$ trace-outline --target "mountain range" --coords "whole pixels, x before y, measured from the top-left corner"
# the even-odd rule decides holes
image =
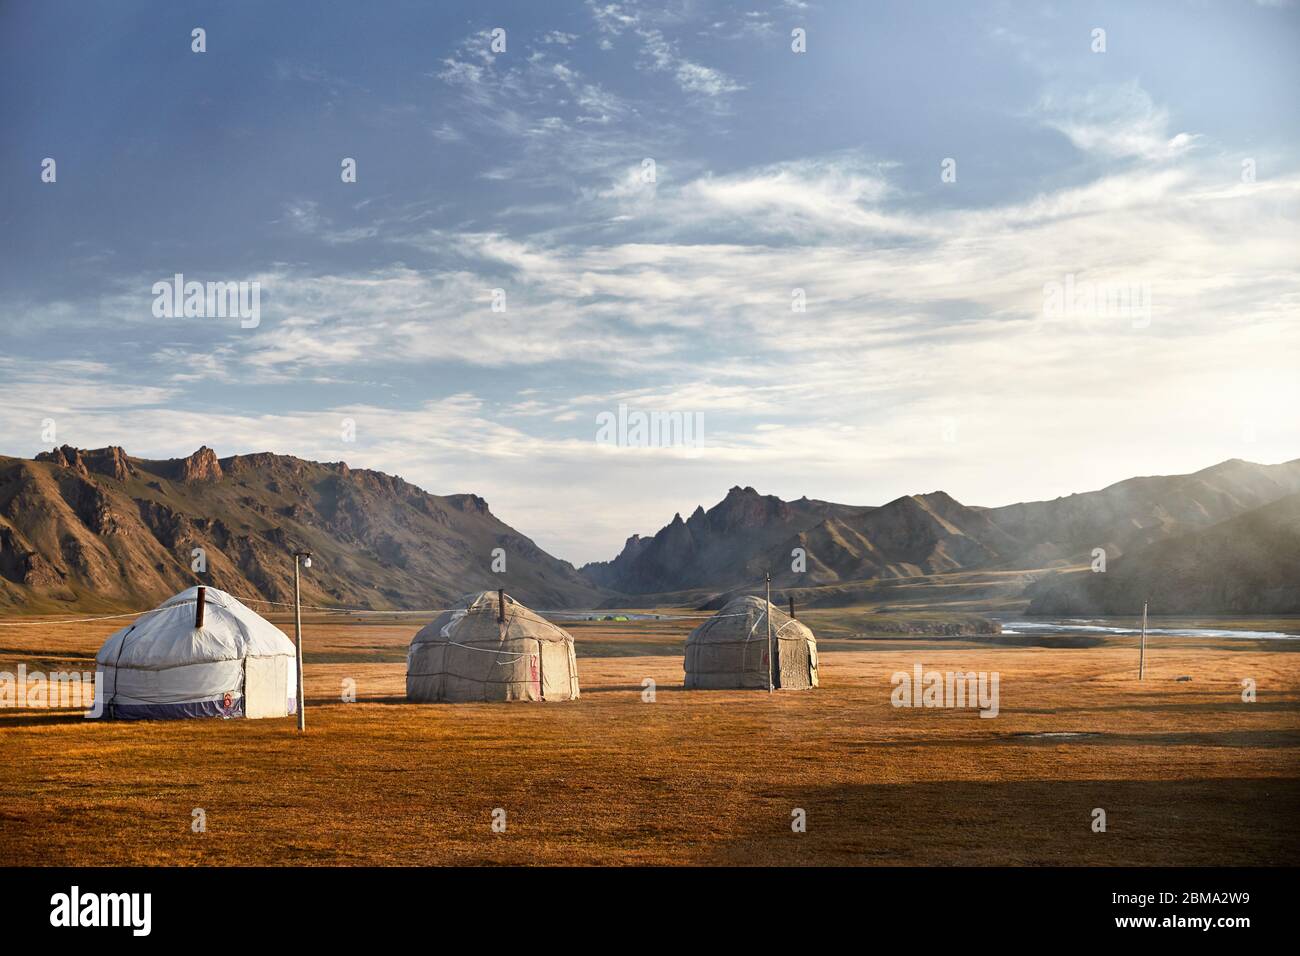
[[[995,508],[968,507],[941,491],[901,497],[878,507],[851,506],[804,499],[789,502],[736,486],[710,510],[697,509],[686,521],[678,514],[653,537],[632,536],[614,560],[586,565],[581,572],[602,587],[628,594],[753,588],[770,569],[775,587],[802,587],[860,581],[883,581],[979,570],[1043,569],[1091,564],[1099,548],[1108,563],[1119,561],[1126,577],[1141,563],[1137,556],[1161,544],[1159,566],[1171,574],[1179,565],[1168,557],[1188,535],[1219,528],[1222,522],[1243,519],[1215,534],[1255,534],[1268,525],[1272,511],[1247,521],[1251,513],[1300,491],[1300,460],[1269,466],[1233,459],[1188,475],[1131,478],[1097,491]],[[1299,608],[1280,581],[1274,599],[1262,600],[1261,609]],[[1093,591],[1078,594],[1077,607],[1088,607]],[[1284,534],[1260,548],[1267,552],[1287,540]],[[1256,582],[1271,585],[1271,578],[1261,572]],[[1218,575],[1232,575],[1233,568],[1218,567]],[[1288,564],[1273,565],[1279,574]]]
[[[541,550],[533,541],[494,517],[484,499],[472,494],[434,495],[384,473],[266,453],[220,458],[207,446],[182,459],[158,460],[134,459],[117,446],[88,451],[64,446],[30,460],[0,456],[0,605],[76,604],[87,607],[138,607],[152,604],[193,583],[207,583],[234,594],[273,601],[293,600],[293,549],[311,550],[315,566],[301,577],[304,603],[384,608],[435,607],[467,591],[505,587],[523,602],[539,607],[589,606],[603,595],[571,566]],[[195,549],[202,549],[207,571],[194,572]]]
[[[1061,616],[1090,615],[1137,615],[1146,602],[1152,615],[1300,612],[1300,494],[1294,494],[1203,529],[1161,540],[1123,557],[1100,574],[1086,570],[1047,575],[1028,588],[1030,614]]]
[[[769,570],[778,589],[830,589],[852,583],[870,588],[967,572],[1024,571],[1030,612],[1049,614],[1131,613],[1147,596],[1155,613],[1300,612],[1297,578],[1300,543],[1300,460],[1268,466],[1235,459],[1186,475],[1131,478],[1100,490],[996,508],[969,506],[940,491],[901,497],[882,505],[848,505],[804,498],[788,501],[737,485],[715,506],[674,518],[653,536],[632,535],[616,558],[574,569],[495,517],[484,500],[473,494],[435,495],[384,473],[266,453],[219,458],[207,446],[184,458],[153,460],[131,457],[119,447],[85,450],[63,446],[27,459],[0,456],[0,606],[105,608],[149,605],[196,581],[271,602],[292,600],[292,549],[309,549],[318,560],[302,582],[307,603],[388,608],[432,607],[471,590],[505,587],[523,602],[545,608],[613,606],[626,599],[687,594],[691,600],[756,587]],[[1106,573],[1078,571],[1093,562],[1099,548],[1105,553]],[[194,549],[202,549],[207,570],[193,571]]]

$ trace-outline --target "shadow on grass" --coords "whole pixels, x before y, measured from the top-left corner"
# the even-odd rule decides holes
[[[1300,780],[1286,778],[1167,781],[1058,781],[942,782],[889,785],[846,785],[809,789],[773,790],[751,798],[749,833],[721,844],[707,862],[715,864],[854,865],[1243,865],[1292,866],[1300,863]],[[791,832],[791,811],[799,807],[806,812],[807,832]],[[1093,832],[1096,808],[1105,811],[1106,832]]]
[[[1041,747],[1177,747],[1181,746],[1273,749],[1300,748],[1300,732],[1284,730],[1231,730],[1219,732],[1192,732],[1119,734],[1084,730],[1075,731],[1054,731],[993,734],[983,737],[940,737],[934,736],[881,740],[862,744],[861,749],[980,747],[1015,745]]]
[[[443,707],[458,707],[488,704],[525,707],[540,704],[566,705],[571,704],[580,706],[583,698],[596,697],[612,693],[625,694],[634,693],[640,695],[645,689],[641,684],[628,684],[624,685],[605,685],[589,688],[581,688],[580,697],[575,701],[458,701],[416,702],[408,701],[404,695],[368,696],[360,699],[357,703],[366,704]],[[668,692],[680,692],[686,689],[680,685],[668,685],[658,684],[655,689],[657,694]],[[337,699],[321,700],[320,705],[350,706],[341,704]],[[308,705],[309,714],[313,704],[309,698]]]
[[[82,709],[71,710],[61,709],[33,710],[0,711],[0,731],[6,728],[21,727],[46,726],[69,724],[80,724],[87,725],[100,722],[85,717]]]

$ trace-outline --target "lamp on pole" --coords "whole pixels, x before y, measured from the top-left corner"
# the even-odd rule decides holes
[[[306,551],[294,551],[294,555],[295,632],[298,731],[301,733],[305,732],[305,706],[300,592],[300,567],[311,568],[311,553]]]

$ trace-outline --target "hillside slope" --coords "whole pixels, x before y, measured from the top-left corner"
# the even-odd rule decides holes
[[[0,456],[0,605],[46,609],[74,603],[86,607],[137,607],[150,605],[193,583],[207,583],[239,595],[282,601],[292,600],[292,549],[304,548],[314,553],[313,567],[303,575],[304,600],[309,603],[356,605],[380,608],[431,607],[467,591],[504,587],[522,601],[539,607],[590,606],[602,596],[588,580],[491,514],[486,501],[472,494],[437,496],[383,473],[265,453],[219,459],[205,446],[186,458],[157,461],[133,458],[117,447],[86,451],[65,446],[31,460]],[[195,575],[191,568],[194,548],[206,551],[207,572]],[[492,551],[505,550],[506,574],[492,573]]]
[[[1100,490],[1044,501],[1017,504],[988,510],[989,519],[1028,549],[1020,557],[1023,566],[1043,566],[1062,561],[1087,561],[1093,548],[1104,547],[1110,560],[1163,539],[1201,529],[1300,491],[1300,459],[1271,466],[1232,459],[1188,475],[1130,478]]]
[[[1017,543],[1000,530],[981,511],[966,507],[942,491],[921,495],[904,496],[878,508],[863,511],[856,519],[835,516],[783,543],[768,556],[767,564],[774,569],[773,580],[780,585],[823,584],[880,578],[906,578],[996,565],[1015,550]],[[795,548],[803,548],[808,560],[806,574],[793,571],[791,554]]]
[[[853,522],[872,509],[837,505],[805,498],[787,502],[775,496],[758,494],[752,487],[732,487],[723,500],[707,511],[700,507],[685,521],[679,515],[652,537],[630,536],[622,552],[612,561],[587,564],[581,570],[595,584],[628,594],[662,593],[699,588],[727,588],[750,583],[767,568],[768,555],[782,543],[833,518]]]
[[[685,522],[679,516],[650,539],[634,535],[614,560],[585,566],[581,573],[600,586],[632,595],[754,586],[769,569],[777,586],[794,587],[909,578],[950,572],[1030,569],[1086,563],[1096,547],[1105,549],[1108,561],[1167,539],[1201,530],[1300,491],[1300,460],[1267,466],[1235,459],[1186,475],[1130,478],[1101,490],[990,509],[964,505],[942,491],[900,497],[882,506],[849,506],[804,498],[789,502],[745,488],[732,488],[724,500],[707,512],[700,508]],[[795,550],[801,548],[806,567],[801,573],[793,568]]]
[[[1141,613],[1143,601],[1149,602],[1151,614],[1269,614],[1300,613],[1300,494],[1294,494],[1201,530],[1158,542],[1128,554],[1102,572],[1080,571],[1050,575],[1030,586],[1029,614],[1056,615],[1129,615]]]

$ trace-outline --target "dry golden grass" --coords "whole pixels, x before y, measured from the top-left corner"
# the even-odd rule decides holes
[[[0,864],[137,864],[1300,864],[1300,655],[1249,642],[1210,647],[1165,639],[1152,648],[1147,682],[1134,681],[1135,651],[1119,645],[1075,649],[1006,647],[926,640],[823,643],[821,689],[781,694],[681,690],[682,623],[577,624],[582,700],[557,704],[415,705],[404,703],[404,647],[418,625],[374,619],[344,623],[308,623],[308,734],[298,737],[293,720],[116,723],[87,721],[66,712],[0,710]],[[1000,671],[1001,714],[983,720],[973,711],[895,709],[889,704],[890,675],[920,660],[927,669]],[[85,666],[112,623],[0,631],[0,669]],[[343,679],[356,680],[360,703],[338,702]],[[1239,681],[1256,679],[1259,701],[1242,703]],[[1092,808],[1107,810],[1108,832],[1091,832]],[[791,809],[807,811],[808,832],[791,832]],[[1020,736],[1046,731],[1096,735],[1068,740]],[[191,833],[191,810],[206,810],[208,831]],[[657,702],[642,702],[642,679],[657,681]],[[508,831],[492,832],[491,812],[506,809]]]

